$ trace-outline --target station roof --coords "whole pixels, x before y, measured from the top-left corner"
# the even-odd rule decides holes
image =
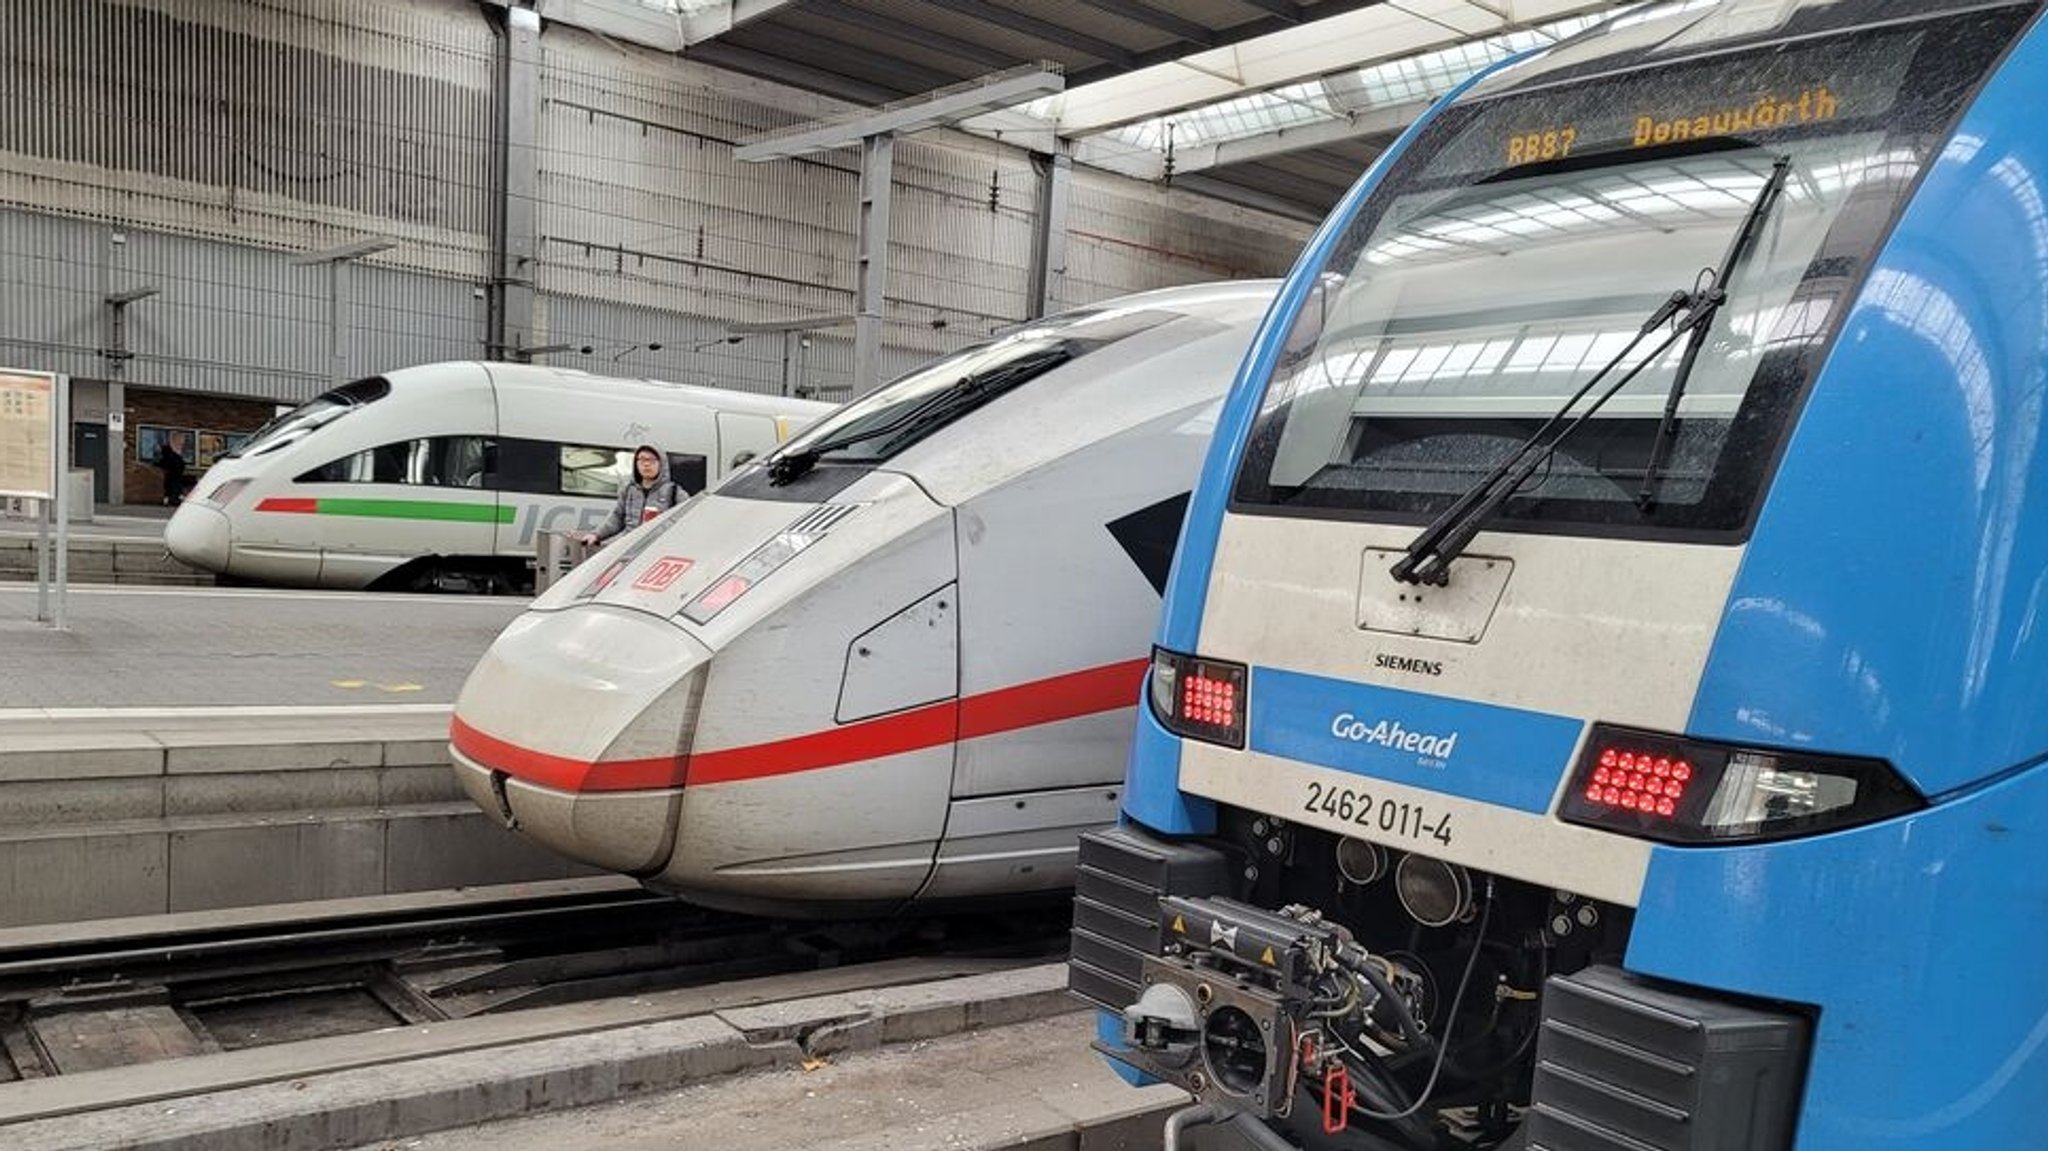
[[[1084,163],[1305,219],[1321,218],[1368,163],[1435,97],[1487,63],[1575,32],[1630,4],[1624,0],[536,0],[541,15],[682,53],[688,58],[866,106],[887,104],[1036,63],[1065,73],[1064,92],[966,121],[961,127],[1044,151],[1065,148]]]

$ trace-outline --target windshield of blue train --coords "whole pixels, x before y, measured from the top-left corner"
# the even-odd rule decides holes
[[[1398,162],[1336,243],[1290,334],[1254,425],[1234,495],[1239,510],[1419,522],[1438,513],[1504,459],[1616,356],[1621,364],[1574,412],[1632,367],[1643,367],[1502,506],[1500,518],[1628,531],[1738,534],[1745,528],[1779,442],[1844,308],[1918,175],[1941,147],[1964,99],[2020,25],[2010,13],[1977,13],[1741,49],[1654,67],[1581,66],[1443,113]],[[1728,293],[1689,369],[1680,373],[1686,338],[1653,357],[1668,324],[1622,355],[1665,299],[1716,282]],[[1789,161],[1780,196],[1761,194],[1779,160]],[[1749,219],[1753,234],[1729,269],[1720,268]]]

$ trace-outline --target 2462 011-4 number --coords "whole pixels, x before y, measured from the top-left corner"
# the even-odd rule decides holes
[[[1432,839],[1446,847],[1452,843],[1451,817],[1448,812],[1431,813],[1424,806],[1388,798],[1375,799],[1369,792],[1310,781],[1303,811],[1331,817],[1359,827],[1416,840]]]

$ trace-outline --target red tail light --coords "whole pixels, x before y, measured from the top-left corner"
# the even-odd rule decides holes
[[[1926,803],[1887,763],[1877,760],[1748,748],[1596,724],[1559,812],[1562,819],[1677,844],[1711,844],[1779,839],[1851,827],[1922,808]]]
[[[1244,747],[1247,670],[1243,665],[1207,660],[1155,647],[1148,693],[1151,709],[1162,725],[1179,735],[1238,748]]]

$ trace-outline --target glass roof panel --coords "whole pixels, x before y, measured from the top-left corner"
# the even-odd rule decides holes
[[[1554,43],[1614,17],[1614,11],[1576,17],[1375,64],[1309,81],[1236,97],[1112,129],[1102,134],[1137,147],[1164,151],[1170,139],[1174,147],[1230,142],[1345,118],[1357,112],[1434,100],[1483,68],[1522,51]],[[1026,111],[1042,117],[1054,116],[1057,97],[1028,104]]]

